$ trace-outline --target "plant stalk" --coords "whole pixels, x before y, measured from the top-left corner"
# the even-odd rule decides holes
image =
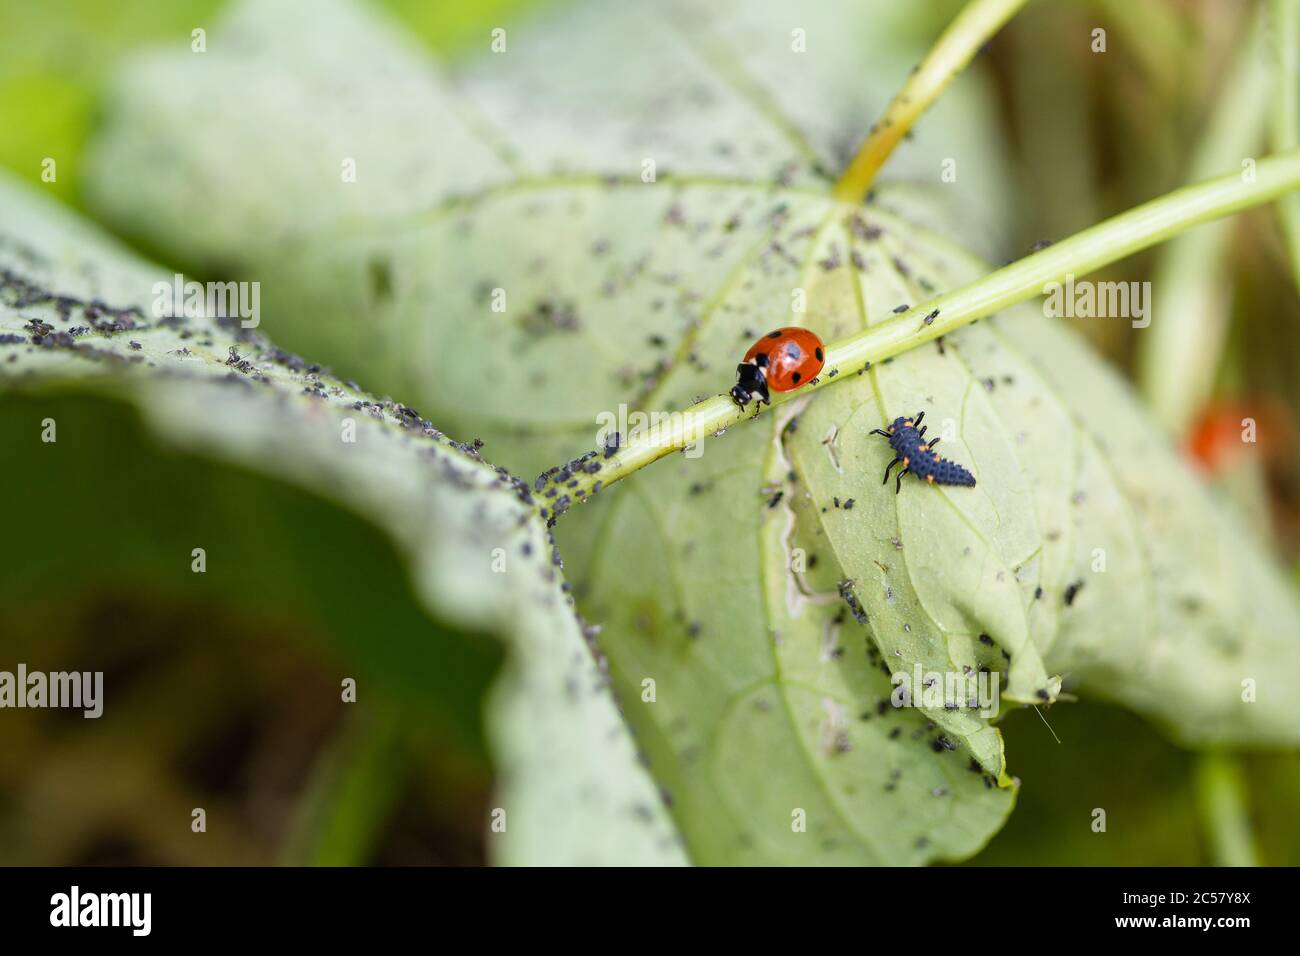
[[[1192,227],[1274,199],[1300,187],[1300,149],[1259,161],[1253,178],[1247,182],[1239,171],[1180,189],[1114,217],[996,271],[960,289],[936,297],[897,316],[827,346],[824,374],[796,391],[772,394],[773,407],[840,381],[879,362],[1045,292],[1045,285],[1084,275],[1172,237]],[[602,459],[598,452],[587,460],[599,468],[562,469],[563,483],[545,475],[537,488],[545,492],[547,513],[553,516],[654,461],[771,409],[758,405],[742,411],[725,392],[705,400],[629,436],[625,444]],[[544,487],[550,481],[556,485],[554,492]]]
[[[1273,0],[1270,10],[1277,54],[1277,69],[1271,133],[1273,151],[1291,150],[1300,147],[1300,0]],[[1279,199],[1278,210],[1291,262],[1294,282],[1300,287],[1300,193]]]
[[[1228,753],[1210,752],[1198,756],[1195,773],[1195,787],[1198,810],[1212,865],[1246,867],[1260,865],[1252,831],[1245,785],[1240,761]]]
[[[863,200],[881,168],[896,147],[917,121],[991,37],[1025,4],[1028,0],[971,0],[950,24],[919,66],[892,100],[881,119],[872,129],[852,161],[834,188],[834,196],[841,201],[856,204]]]
[[[1224,221],[1179,238],[1162,249],[1153,270],[1152,326],[1137,340],[1136,377],[1152,414],[1175,438],[1183,438],[1210,395],[1220,367],[1233,309],[1228,262],[1234,223]],[[1273,74],[1267,62],[1262,10],[1240,39],[1230,67],[1221,82],[1217,100],[1186,172],[1189,181],[1197,181],[1257,155],[1262,146]]]

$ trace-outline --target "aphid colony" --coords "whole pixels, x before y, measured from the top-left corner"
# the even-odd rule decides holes
[[[737,368],[737,381],[730,391],[731,398],[743,410],[751,400],[770,404],[770,391],[785,392],[794,390],[815,380],[825,363],[825,349],[819,337],[809,330],[797,327],[784,327],[766,334],[752,345]],[[904,467],[896,475],[896,494],[901,490],[901,478],[910,473],[931,484],[974,486],[977,480],[967,469],[956,463],[942,458],[934,450],[940,439],[926,439],[922,412],[913,418],[899,416],[885,429],[875,429],[871,432],[885,437],[896,454],[886,469],[883,483],[887,483],[893,468],[900,463]]]

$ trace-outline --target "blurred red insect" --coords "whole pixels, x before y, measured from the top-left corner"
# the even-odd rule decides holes
[[[1226,401],[1216,401],[1205,405],[1189,432],[1185,445],[1187,456],[1209,474],[1218,474],[1235,459],[1252,452],[1261,453],[1266,462],[1284,455],[1293,447],[1293,438],[1286,413],[1274,404],[1266,402],[1253,403]]]

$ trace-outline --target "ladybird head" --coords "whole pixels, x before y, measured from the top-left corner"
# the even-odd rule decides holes
[[[902,428],[911,426],[911,420],[905,417],[901,416],[893,421],[889,427],[890,432],[896,432]]]
[[[757,397],[761,403],[766,401],[770,402],[766,378],[760,366],[746,361],[737,366],[738,379],[735,385],[730,389],[730,396],[743,410],[752,398]]]

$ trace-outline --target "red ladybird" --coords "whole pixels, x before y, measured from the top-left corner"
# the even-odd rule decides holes
[[[741,364],[737,367],[738,380],[729,393],[742,410],[752,398],[770,404],[769,388],[777,392],[790,391],[811,380],[821,371],[824,363],[824,347],[819,337],[808,329],[797,327],[784,327],[769,333],[759,340],[747,351]]]

